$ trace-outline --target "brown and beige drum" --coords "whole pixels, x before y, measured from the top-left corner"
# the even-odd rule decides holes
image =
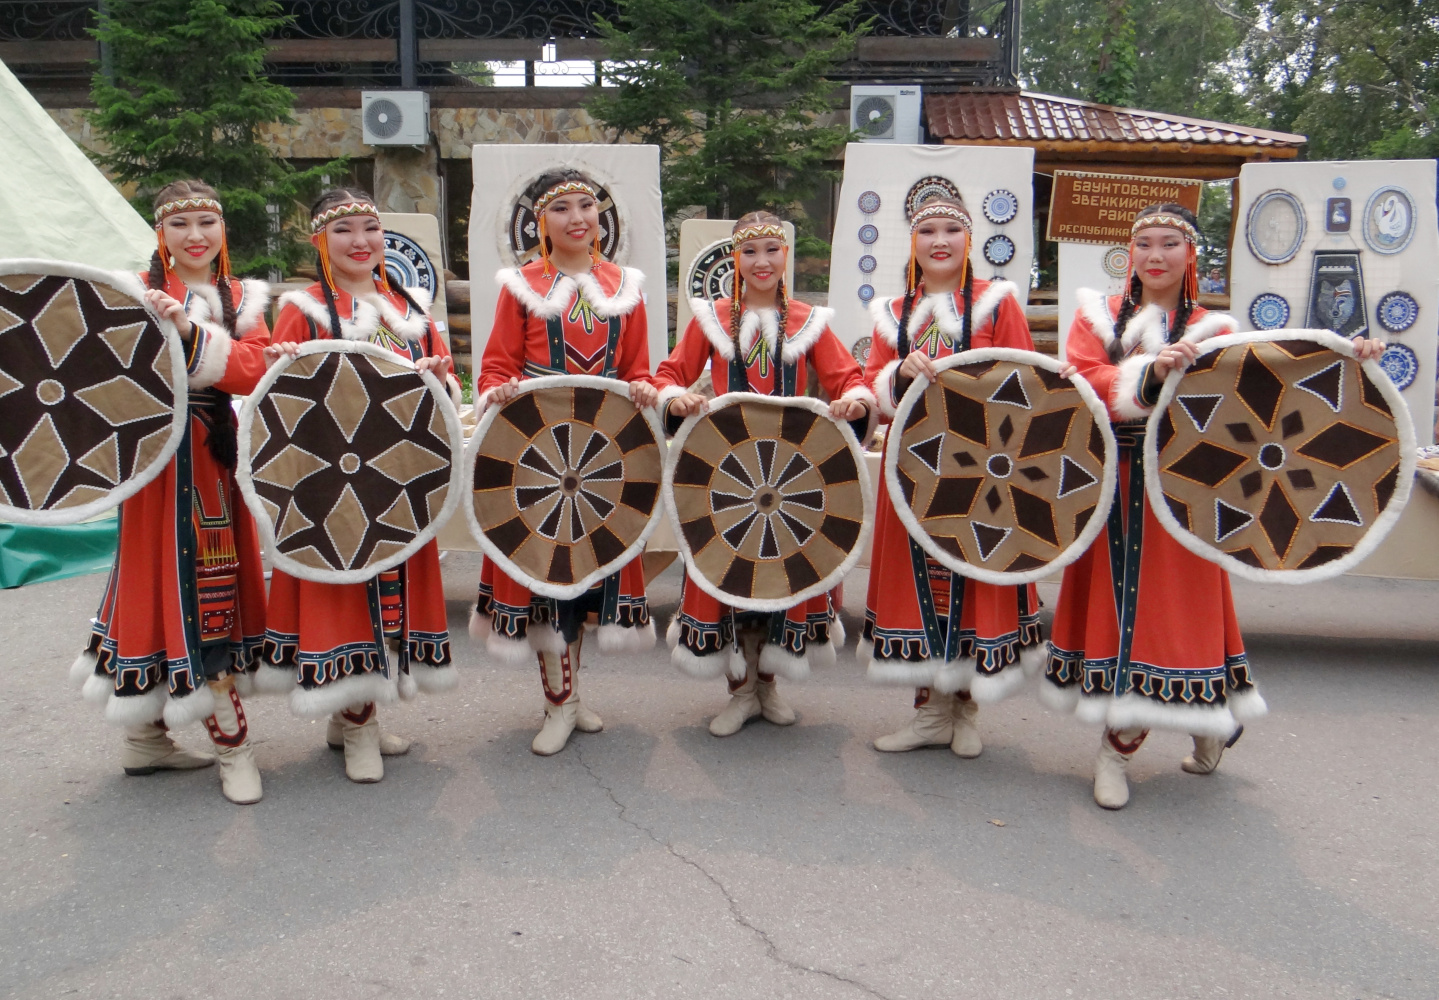
[[[0,518],[33,525],[71,524],[105,512],[139,491],[164,469],[184,437],[187,424],[186,351],[171,323],[156,317],[143,303],[144,289],[136,275],[53,261],[0,260]]]
[[[710,401],[705,412],[686,419],[673,439],[664,472],[664,499],[676,526],[680,547],[692,580],[706,592],[737,609],[779,611],[833,588],[858,561],[871,534],[874,501],[863,452],[850,427],[830,417],[827,406],[813,398],[731,393]]]
[[[334,584],[361,583],[405,561],[436,535],[462,498],[462,430],[453,405],[439,380],[392,351],[363,342],[320,340],[301,345],[298,356],[275,364],[243,405],[240,416],[238,481],[274,566],[299,578]]]
[[[1223,336],[1204,343],[1189,370],[1170,374],[1148,424],[1145,447],[1146,485],[1155,514],[1174,537],[1193,552],[1241,576],[1263,581],[1297,583],[1328,578],[1350,569],[1374,549],[1396,521],[1409,495],[1417,455],[1411,418],[1399,393],[1376,362],[1357,362],[1350,342],[1327,331],[1286,330]]]
[[[929,555],[953,571],[994,585],[1035,582],[1074,561],[1089,547],[1105,522],[1114,491],[1118,455],[1106,407],[1083,377],[1060,378],[1061,362],[1037,353],[1004,348],[985,348],[956,354],[937,363],[938,380],[916,379],[898,405],[884,462],[887,489],[896,512],[910,535]]]
[[[654,412],[637,408],[629,399],[627,383],[590,375],[541,376],[521,382],[518,395],[502,405],[490,407],[481,419],[465,453],[472,500],[466,507],[471,527],[484,552],[510,577],[543,597],[573,599],[638,556],[658,521],[663,433]]]

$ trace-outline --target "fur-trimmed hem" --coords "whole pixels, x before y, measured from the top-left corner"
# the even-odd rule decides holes
[[[254,693],[268,695],[287,695],[299,685],[297,671],[292,667],[281,667],[263,662],[253,674],[252,687]]]
[[[672,617],[665,634],[665,640],[668,647],[672,650],[676,648],[679,642],[681,633],[680,618],[680,612],[676,612],[676,614]]]
[[[487,636],[492,630],[490,624],[491,620],[489,616],[480,614],[477,607],[471,606],[468,622],[468,633],[471,639],[477,642],[485,641]]]
[[[154,687],[143,695],[123,696],[115,695],[112,690],[107,692],[108,697],[105,703],[104,716],[108,723],[122,726],[148,724],[155,722],[163,717],[167,708],[168,692],[164,687]],[[209,688],[204,688],[207,694]]]
[[[215,697],[208,684],[203,684],[192,693],[180,698],[168,698],[164,706],[163,717],[167,728],[174,730],[213,715],[215,711]]]
[[[113,683],[108,675],[92,673],[84,682],[81,688],[81,696],[83,700],[99,707],[105,707],[110,699],[114,696]]]
[[[675,645],[671,651],[671,661],[683,674],[698,679],[714,679],[729,673],[729,658],[723,651],[702,656],[697,655],[683,645]]]
[[[806,641],[806,655],[810,656],[815,664],[821,666],[833,666],[837,661],[837,650],[832,640],[823,642]]]
[[[829,625],[829,642],[836,651],[843,649],[847,642],[847,633],[841,619],[836,611]]]
[[[1049,658],[1048,646],[1045,642],[1022,649],[1020,653],[1019,666],[1024,675],[1031,678],[1041,676]]]
[[[417,695],[419,687],[414,677],[409,674],[402,673],[399,677],[397,690],[400,701],[412,701]]]
[[[490,628],[486,632],[485,643],[487,654],[502,662],[512,664],[526,664],[534,662],[535,650],[527,640],[506,637]]]
[[[932,659],[916,661],[874,659],[871,654],[866,671],[867,680],[881,684],[914,687],[927,687],[933,684],[937,675],[944,666],[944,661]]]
[[[795,655],[779,645],[766,644],[760,652],[758,667],[759,672],[783,677],[792,681],[802,681],[808,678],[810,671],[810,663],[807,655]]]
[[[526,636],[530,648],[536,653],[548,653],[556,655],[563,654],[567,648],[564,636],[559,630],[544,622],[537,622],[531,619],[528,624]]]
[[[96,652],[82,651],[72,663],[68,672],[69,681],[75,688],[83,688],[91,677],[95,676],[98,659]]]
[[[969,688],[972,699],[979,704],[993,704],[1005,700],[1019,691],[1024,685],[1027,679],[1025,673],[1020,664],[1011,664],[996,674],[982,674],[975,672],[972,677]]]
[[[453,690],[459,686],[459,676],[457,668],[452,665],[437,667],[411,662],[408,674],[400,675],[401,697],[407,700],[414,695],[406,695],[404,690],[406,679],[410,680],[418,691],[427,694],[436,694]]]
[[[1175,730],[1193,735],[1229,738],[1239,726],[1228,705],[1209,708],[1181,705],[1165,705],[1141,695],[1127,694],[1110,700],[1104,720],[1110,729],[1121,730],[1136,728]]]
[[[643,653],[653,648],[656,642],[655,625],[651,621],[637,627],[627,627],[615,624],[601,625],[596,630],[596,637],[599,650],[603,653]]]
[[[1078,686],[1062,687],[1055,684],[1047,678],[1041,678],[1037,694],[1039,702],[1048,709],[1065,714],[1072,714],[1076,711],[1080,696]]]
[[[706,298],[690,298],[690,304],[692,315],[714,351],[727,362],[734,358],[734,345],[733,340],[720,323],[713,301]]]
[[[874,379],[874,393],[879,409],[886,417],[893,418],[895,413],[898,401],[894,393],[894,381],[897,374],[897,370],[901,363],[899,359],[889,361],[884,365]]]
[[[1235,719],[1241,722],[1248,722],[1266,716],[1269,711],[1267,703],[1256,687],[1249,690],[1229,695],[1228,702],[1231,713]]]
[[[290,706],[293,713],[301,718],[320,719],[347,708],[372,702],[378,705],[393,705],[398,697],[397,684],[394,679],[377,674],[369,674],[344,678],[310,689],[298,688],[291,693]]]
[[[192,321],[192,336],[200,341],[195,345],[196,356],[187,379],[189,389],[201,389],[210,387],[224,378],[231,350],[232,339],[226,330],[217,323]]]
[[[1125,358],[1118,366],[1118,374],[1112,384],[1108,405],[1112,414],[1119,420],[1137,420],[1147,418],[1154,408],[1141,404],[1138,396],[1145,374],[1156,358],[1146,353]]]
[[[976,676],[974,661],[970,656],[948,662],[938,661],[940,665],[936,671],[931,687],[942,694],[953,694],[961,691],[969,692]]]

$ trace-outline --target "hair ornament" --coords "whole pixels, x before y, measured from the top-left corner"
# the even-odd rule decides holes
[[[787,235],[782,225],[777,223],[764,223],[745,226],[733,232],[731,239],[732,245],[737,248],[740,244],[754,239],[765,238],[776,238],[787,243]]]
[[[1199,235],[1194,226],[1180,216],[1171,214],[1154,214],[1136,217],[1133,224],[1131,235],[1132,239],[1142,229],[1158,227],[1175,229],[1180,232],[1188,243],[1196,246],[1199,242]]]
[[[972,219],[968,213],[956,206],[945,202],[937,202],[918,209],[910,220],[912,233],[924,221],[937,218],[948,218],[959,222],[966,232],[972,234],[973,228]]]
[[[329,208],[314,216],[312,220],[312,234],[319,234],[325,231],[328,224],[343,217],[367,215],[379,218],[379,210],[373,203],[359,200],[355,200]]]
[[[533,211],[537,217],[542,215],[551,202],[562,196],[577,193],[586,194],[593,198],[599,199],[594,187],[585,181],[572,179],[564,181],[549,188],[536,199],[533,205]]]
[[[164,203],[155,210],[154,214],[156,227],[160,226],[165,218],[174,214],[193,211],[210,211],[223,215],[221,203],[216,199],[201,197],[194,197],[174,200]]]

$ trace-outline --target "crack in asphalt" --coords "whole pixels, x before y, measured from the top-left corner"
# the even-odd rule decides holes
[[[841,975],[826,969],[803,965],[784,956],[767,932],[748,919],[722,881],[698,862],[681,852],[650,829],[629,816],[627,806],[619,800],[612,788],[601,778],[584,758],[579,746],[575,745],[573,749],[581,766],[617,809],[617,818],[646,836],[678,861],[695,869],[719,891],[725,900],[735,923],[753,933],[764,946],[768,958],[794,971],[812,974],[853,987],[879,1000],[893,999],[862,982]]]

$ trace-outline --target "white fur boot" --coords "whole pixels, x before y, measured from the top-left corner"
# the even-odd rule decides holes
[[[1148,735],[1148,730],[1130,729],[1121,731],[1105,730],[1096,764],[1093,793],[1096,803],[1104,808],[1116,810],[1124,807],[1130,798],[1126,772],[1129,761]]]
[[[878,750],[886,752],[904,752],[928,746],[950,745],[955,738],[954,695],[937,692],[929,688],[917,688],[915,700],[916,714],[904,727],[893,733],[877,738],[873,745]]]

